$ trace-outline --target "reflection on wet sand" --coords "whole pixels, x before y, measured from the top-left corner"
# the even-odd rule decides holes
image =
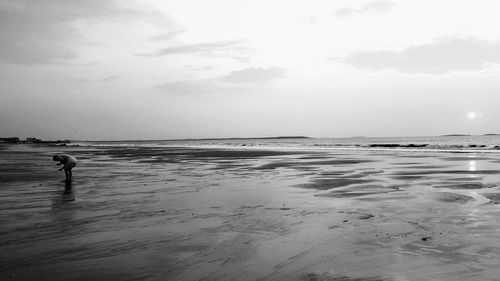
[[[60,184],[60,175],[45,165],[49,149],[31,152],[30,157],[35,159],[32,174],[25,176],[16,172],[24,156],[15,153],[5,154],[4,176],[0,192],[0,237],[2,241],[0,261],[0,279],[39,280],[200,280],[493,280],[500,272],[497,268],[500,257],[500,210],[496,207],[500,200],[500,161],[496,154],[475,154],[455,156],[446,153],[354,151],[278,151],[140,147],[76,148],[70,152],[83,161],[74,171],[76,181],[71,184]]]
[[[63,191],[57,192],[58,194],[52,198],[52,210],[54,214],[61,213],[61,211],[65,211],[73,209],[71,203],[71,202],[75,201],[75,192],[72,187],[72,183],[66,183],[65,182]]]
[[[61,191],[57,191],[52,198],[51,211],[51,227],[52,239],[64,241],[66,238],[68,233],[74,229],[76,225],[75,221],[77,209],[76,205],[74,204],[75,198],[75,193],[72,187],[72,183],[68,183],[64,182],[64,189]]]

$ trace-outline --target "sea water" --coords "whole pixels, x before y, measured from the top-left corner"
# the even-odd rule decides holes
[[[275,148],[288,149],[326,150],[335,149],[364,150],[382,150],[386,149],[430,151],[460,151],[465,152],[469,151],[500,152],[500,135],[492,134],[490,135],[459,135],[437,136],[411,137],[360,137],[336,138],[281,137],[259,138],[228,138],[204,139],[149,140],[102,141],[78,141],[73,143],[73,145],[89,146],[133,146],[156,147],[173,147],[184,146],[188,147],[221,148],[254,148],[271,149]]]

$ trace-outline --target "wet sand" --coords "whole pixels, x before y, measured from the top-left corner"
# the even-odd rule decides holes
[[[243,149],[239,150],[176,148],[116,147],[106,148],[5,145],[0,147],[0,280],[7,280],[355,280],[497,280],[500,272],[500,154],[391,151],[279,151]],[[50,155],[60,152],[76,155],[79,162],[73,173],[74,182],[65,186],[63,172],[58,172]]]

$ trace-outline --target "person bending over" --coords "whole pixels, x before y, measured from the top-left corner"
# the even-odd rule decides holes
[[[71,182],[72,176],[72,168],[76,166],[77,159],[74,157],[69,155],[61,154],[59,155],[54,155],[53,157],[53,161],[58,161],[60,162],[56,164],[58,165],[56,166],[63,165],[59,170],[60,171],[64,169],[66,177],[66,182]]]

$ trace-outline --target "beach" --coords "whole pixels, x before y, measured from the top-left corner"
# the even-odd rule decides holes
[[[386,280],[496,280],[500,274],[500,154],[477,151],[432,151],[381,149],[299,149],[231,147],[86,146],[0,145],[0,280],[335,280],[339,281]],[[55,153],[68,153],[78,158],[71,185],[64,184],[64,172],[58,172],[51,156]]]

